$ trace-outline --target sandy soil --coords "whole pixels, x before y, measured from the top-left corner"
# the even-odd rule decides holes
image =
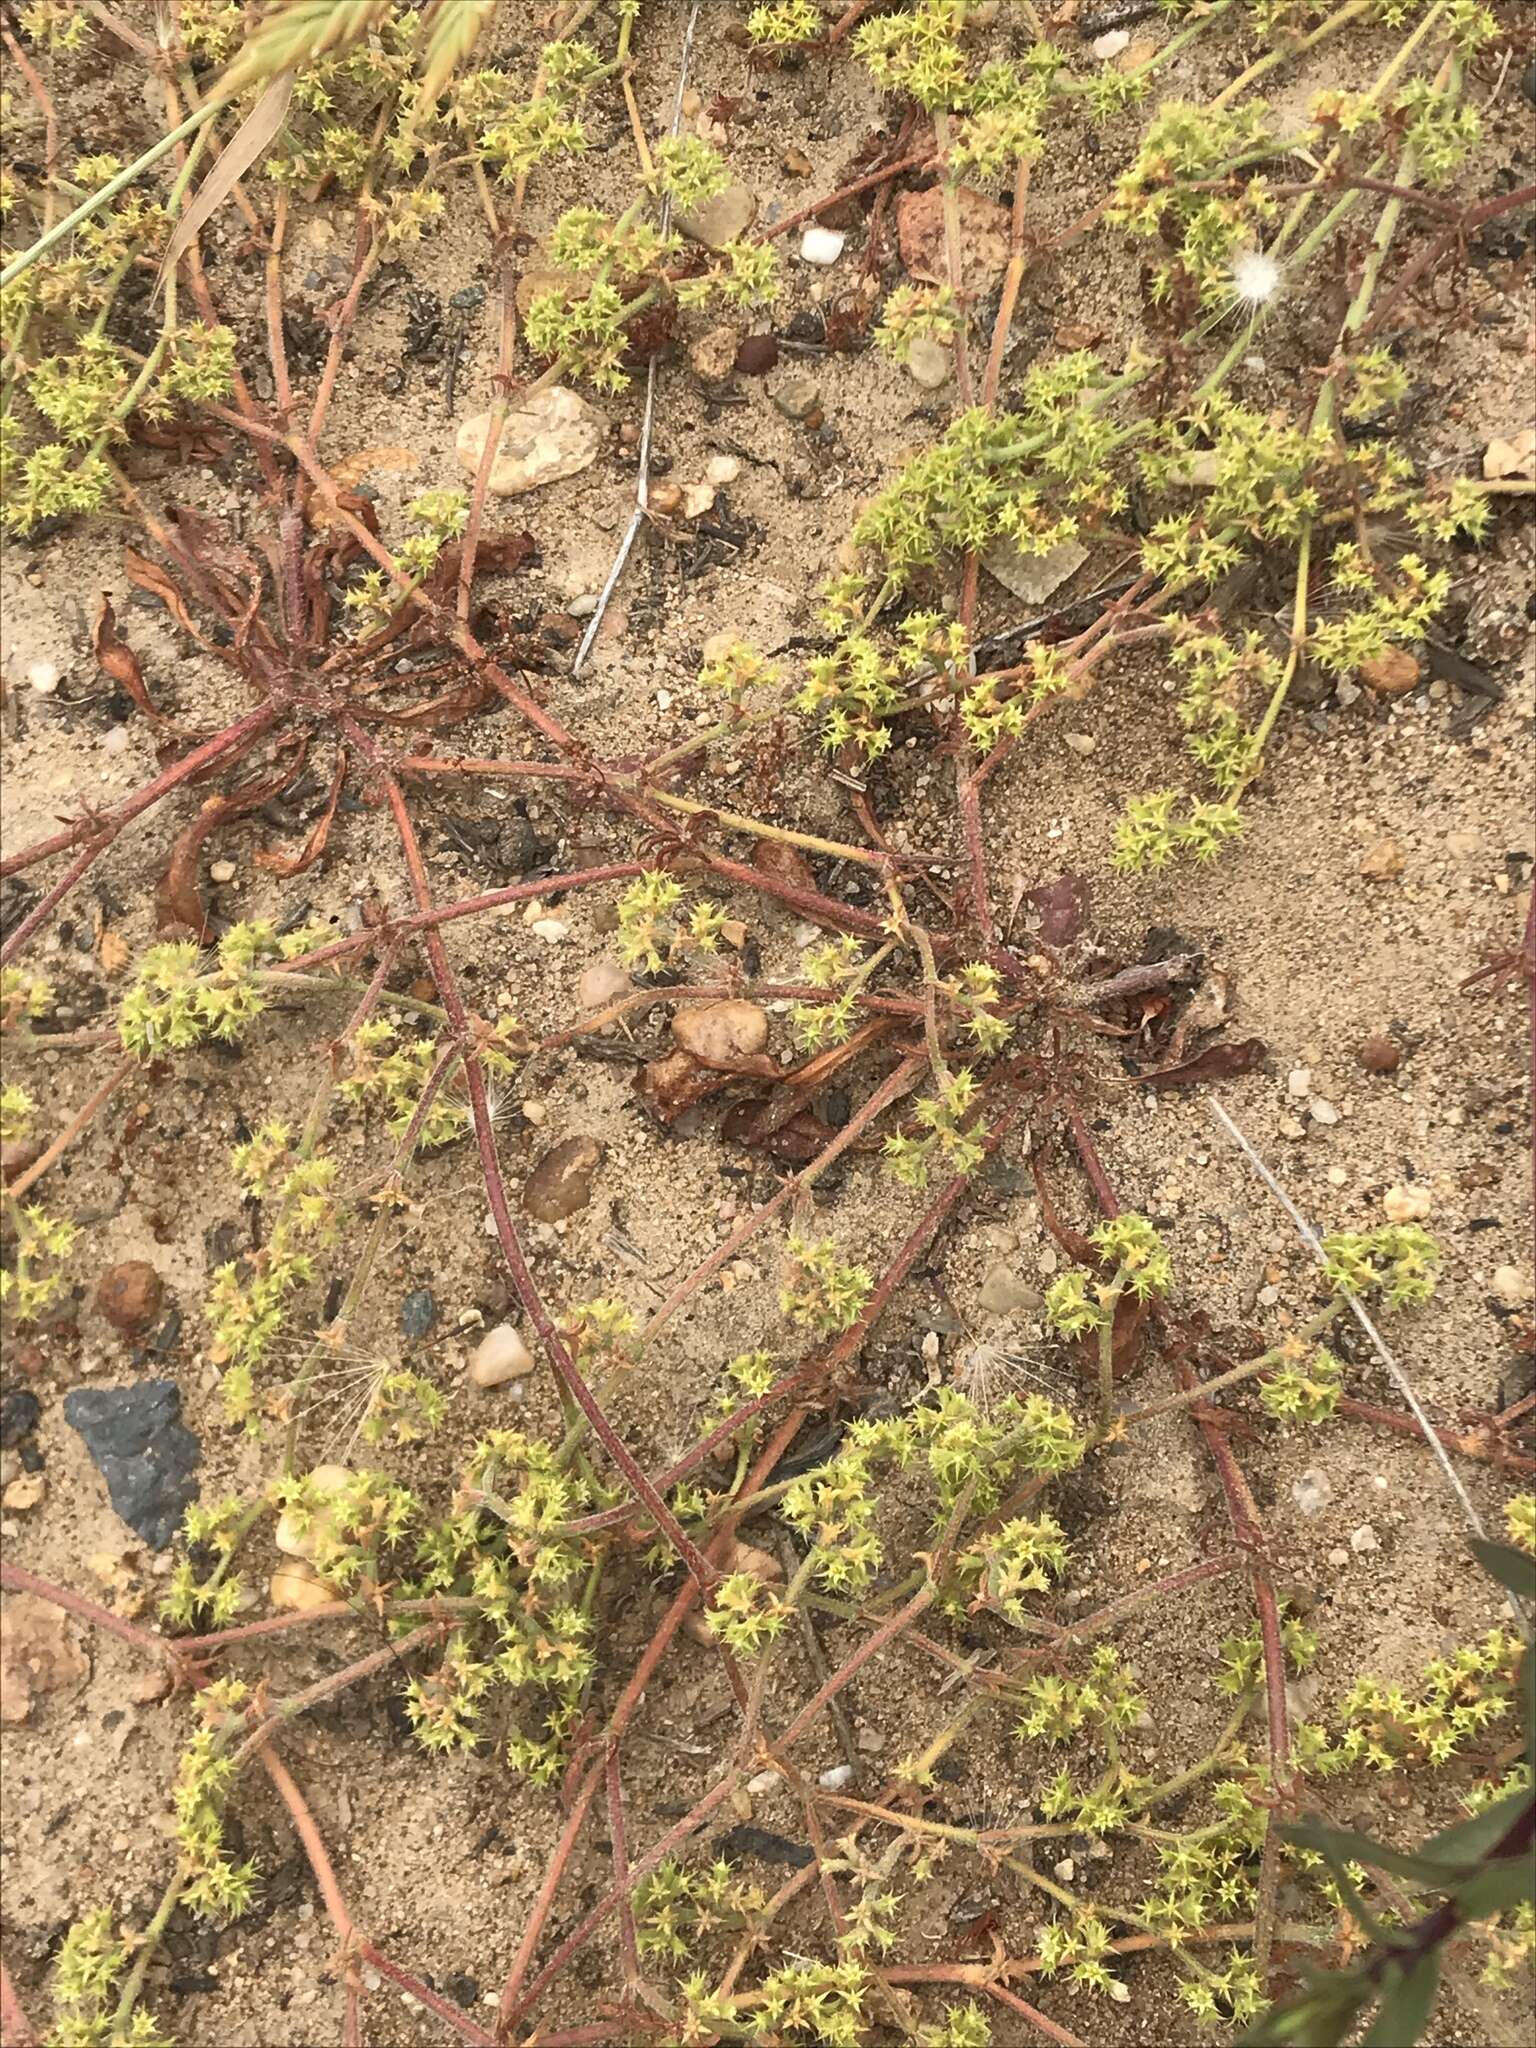
[[[1229,1038],[1262,1037],[1268,1058],[1219,1096],[1318,1228],[1372,1224],[1391,1184],[1427,1187],[1446,1269],[1433,1303],[1393,1332],[1401,1362],[1437,1419],[1495,1412],[1531,1388],[1529,1323],[1492,1284],[1499,1267],[1530,1277],[1529,1063],[1517,976],[1463,979],[1517,946],[1530,902],[1536,655],[1527,604],[1536,557],[1529,514],[1506,509],[1483,551],[1458,558],[1450,637],[1499,687],[1492,703],[1437,680],[1396,701],[1332,695],[1285,718],[1241,849],[1209,871],[1123,879],[1105,861],[1123,799],[1182,773],[1160,664],[1123,659],[1086,704],[1055,708],[990,788],[986,841],[999,899],[1067,869],[1093,878],[1090,926],[1062,971],[1075,980],[1140,957],[1150,928],[1171,927],[1230,981]],[[658,469],[690,483],[718,453],[739,459],[714,540],[645,527],[584,675],[570,676],[570,613],[602,586],[634,498],[633,456],[615,434],[591,470],[505,508],[540,552],[494,595],[549,644],[540,694],[599,756],[669,745],[710,714],[695,681],[703,640],[725,623],[770,650],[815,631],[816,590],[862,501],[947,418],[953,390],[929,393],[876,353],[809,356],[826,424],[793,424],[750,377],[713,404],[678,349],[659,366]],[[85,1226],[68,1314],[7,1353],[5,1385],[41,1398],[42,1497],[0,1521],[8,1559],[97,1597],[150,1613],[169,1562],[134,1545],[61,1409],[68,1389],[169,1373],[201,1442],[204,1498],[258,1487],[272,1458],[224,1423],[200,1307],[213,1265],[256,1227],[228,1176],[227,1150],[247,1125],[306,1113],[311,1065],[348,1010],[347,998],[269,1015],[240,1051],[147,1069],[47,1179],[49,1202]],[[515,1783],[494,1751],[431,1762],[411,1742],[387,1678],[314,1712],[284,1738],[360,1928],[487,2023],[563,1818],[556,1798]],[[1289,1430],[1257,1418],[1239,1446],[1275,1562],[1322,1643],[1304,1699],[1332,1703],[1362,1669],[1396,1681],[1498,1618],[1497,1600],[1468,1560],[1458,1513],[1422,1444],[1358,1422]],[[81,1630],[90,1673],[7,1732],[5,1955],[34,2016],[63,1929],[92,1904],[142,1927],[171,1867],[169,1784],[191,1720],[184,1702],[134,1698],[144,1662],[128,1645]],[[211,731],[245,700],[126,579],[115,520],[6,550],[3,749],[6,851],[29,843],[82,798],[110,805],[156,771],[152,734],[94,670],[89,617],[106,591],[165,711]],[[579,1134],[604,1147],[591,1203],[561,1226],[526,1225],[535,1280],[551,1302],[619,1293],[643,1314],[780,1181],[774,1165],[720,1139],[715,1105],[668,1133],[642,1113],[614,1038],[538,1056],[519,1074],[499,1142],[514,1188],[551,1144]],[[1307,1248],[1214,1123],[1208,1089],[1158,1093],[1131,1080],[1113,1040],[1078,1034],[1086,1113],[1115,1189],[1168,1233],[1183,1302],[1234,1346],[1315,1299]],[[368,472],[386,535],[417,489],[457,482],[455,426],[492,399],[494,283],[485,230],[466,184],[445,221],[366,301],[329,430],[329,455],[407,448],[413,467]],[[980,1337],[1009,1345],[1045,1389],[1087,1412],[1076,1370],[1030,1305],[1003,1317],[981,1306],[982,1281],[1000,1262],[1036,1291],[1060,1265],[1030,1174],[1031,1153],[1070,1223],[1091,1221],[1091,1192],[1050,1118],[991,1163],[862,1351],[854,1393],[910,1398]],[[466,1448],[489,1426],[560,1427],[553,1378],[535,1376],[525,1405],[467,1384],[462,1318],[500,1319],[513,1301],[470,1146],[426,1161],[389,1237],[355,1340],[427,1371],[450,1397],[444,1430],[389,1462],[410,1485],[445,1498]],[[281,1806],[253,1780],[235,1806],[263,1882],[256,1911],[224,1932],[173,1916],[147,2001],[185,2048],[298,2048],[338,2038],[335,1944]],[[1067,1618],[1227,1545],[1226,1508],[1199,1431],[1172,1415],[1056,1492],[1073,1555]],[[1459,280],[1458,318],[1407,336],[1416,460],[1475,471],[1486,441],[1531,423],[1532,307],[1509,262],[1478,256]],[[690,78],[699,96],[747,95],[726,154],[769,218],[835,186],[880,111],[858,66],[816,59],[767,80],[706,34]],[[648,1471],[690,1446],[725,1358],[757,1341],[792,1355],[777,1305],[779,1237],[768,1230],[695,1299],[614,1398],[611,1417]],[[632,855],[632,827],[520,786],[437,788],[419,799],[430,882],[441,897]],[[406,906],[389,820],[360,805],[343,814],[324,867],[284,884],[254,864],[258,848],[299,843],[323,791],[228,829],[203,854],[208,900],[219,918],[308,915],[346,932],[371,900]],[[1116,1635],[1153,1705],[1127,1752],[1135,1768],[1170,1775],[1209,1746],[1223,1718],[1215,1646],[1251,1614],[1243,1577],[1217,1579],[1131,1619]],[[32,956],[58,986],[64,1029],[98,1025],[123,987],[104,934],[136,951],[156,937],[154,884],[195,798],[119,839]],[[611,954],[613,887],[570,898],[554,943],[513,910],[450,928],[450,952],[474,1008],[510,1007],[536,1035],[571,1022],[582,968]],[[719,1661],[684,1640],[654,1686],[624,1764],[632,1829],[647,1844],[710,1783],[733,1711]],[[1008,374],[1084,326],[1122,357],[1139,294],[1135,261],[1116,249],[1026,279]],[[1035,1949],[1043,1899],[957,1855],[908,1899],[901,1959],[953,1960],[963,1929],[989,1910],[1011,1954]],[[811,749],[713,755],[709,799],[841,840],[859,836],[844,795]],[[906,1652],[885,1658],[845,1696],[866,1796],[940,1725],[934,1667]],[[967,1733],[940,1811],[1010,1825],[1055,1766],[990,1717]],[[1164,1964],[1137,1966],[1131,2007],[1042,1992],[1051,2015],[1102,2048],[1195,2040]],[[919,1212],[862,1156],[822,1189],[817,1221],[879,1273]],[[898,846],[957,847],[948,771],[915,736],[879,772],[872,795]],[[189,502],[248,540],[267,519],[250,457],[174,472],[146,449],[129,464],[148,503]],[[135,1354],[93,1308],[96,1273],[128,1257],[152,1261],[183,1321],[163,1355]],[[1283,402],[1330,347],[1338,311],[1325,300],[1278,312],[1235,390],[1249,402]],[[1071,221],[1123,162],[1131,130],[1083,131],[1040,169],[1031,203],[1042,236]],[[449,295],[476,282],[492,295],[469,322],[451,417],[434,366],[404,354],[409,289]],[[284,285],[314,313],[349,275],[349,212],[322,200],[295,213]],[[374,1646],[376,1621],[295,1636],[249,1665],[281,1697]],[[1491,105],[1470,193],[1531,172],[1531,110],[1510,76]],[[680,8],[647,9],[634,88],[649,131],[664,128],[676,79]],[[133,147],[151,132],[144,104],[90,64],[77,90],[92,147]],[[209,278],[257,361],[261,274],[221,215]],[[605,1696],[618,1691],[671,1595],[661,1580],[604,1616]],[[634,167],[618,96],[603,100],[578,196],[622,205]],[[551,2027],[604,2017],[619,1981],[611,1942],[582,1955],[543,2016]],[[109,1072],[111,1048],[40,1054],[50,1124],[61,1125]],[[766,978],[795,976],[803,933],[794,912],[738,896]],[[552,1948],[609,1881],[604,1828],[585,1836],[546,1935]],[[855,281],[865,225],[831,274],[789,260],[776,326]],[[366,2003],[366,2039],[380,2048],[439,2037],[436,2022],[387,1986]],[[1439,1784],[1408,1777],[1386,1799],[1405,1839],[1449,1813]],[[817,1683],[797,1639],[779,1661],[767,1718],[781,1723]],[[496,714],[443,738],[441,751],[516,755],[516,720]],[[511,868],[462,829],[517,813],[533,836]],[[1237,46],[1212,45],[1175,76],[1194,95],[1240,67]],[[1484,1462],[1457,1464],[1490,1526],[1514,1482]],[[1349,1392],[1400,1406],[1381,1363],[1351,1343]],[[378,1162],[378,1138],[341,1126],[334,1147],[356,1182]],[[783,1790],[755,1801],[753,1820],[795,1837],[803,1817]],[[400,1302],[427,1286],[437,1314],[425,1341],[401,1337]],[[1150,1869],[1122,1850],[1092,1889],[1112,1903]],[[571,194],[537,177],[525,224],[537,238]],[[1357,1048],[1386,1031],[1405,1053],[1393,1075],[1367,1073]],[[347,1448],[340,1407],[311,1418],[313,1457]],[[1019,604],[983,578],[981,630],[1013,624]],[[1482,2041],[1477,2015],[1446,2005],[1433,2041]],[[786,1915],[785,1948],[824,1939],[817,1906]],[[599,406],[614,427],[640,420],[640,384]],[[839,1759],[826,1725],[800,1759],[811,1774]],[[50,700],[24,687],[39,658],[65,672]],[[1114,573],[1107,553],[1087,562],[1061,600]],[[815,859],[818,884],[836,893],[863,878]],[[276,1559],[261,1536],[246,1575],[258,1590]],[[1366,872],[1384,840],[1401,856],[1392,880]],[[640,1047],[664,1036],[664,1008],[634,1026]],[[1296,1496],[1304,1472],[1327,1500],[1305,1515]],[[857,1639],[826,1626],[833,1661]]]

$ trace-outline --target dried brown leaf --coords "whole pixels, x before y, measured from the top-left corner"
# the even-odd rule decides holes
[[[124,690],[136,707],[152,720],[158,721],[160,716],[144,681],[138,660],[118,630],[114,611],[109,595],[102,593],[91,640],[98,665],[106,676]]]

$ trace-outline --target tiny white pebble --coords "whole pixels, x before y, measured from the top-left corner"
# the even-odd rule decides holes
[[[542,1101],[535,1098],[529,1098],[520,1104],[522,1115],[530,1124],[543,1125],[548,1115],[547,1107]]]
[[[921,1342],[921,1355],[931,1363],[938,1358],[940,1351],[940,1339],[937,1332],[930,1330],[924,1336]]]
[[[1073,752],[1081,757],[1087,757],[1096,750],[1096,741],[1093,735],[1088,733],[1070,731],[1064,734],[1065,745]]]
[[[1311,1069],[1299,1066],[1289,1073],[1287,1083],[1288,1094],[1296,1098],[1304,1098],[1310,1094],[1312,1085]]]
[[[57,690],[60,680],[60,671],[52,661],[39,660],[30,664],[27,670],[27,677],[30,687],[39,694],[50,695]]]
[[[537,936],[551,944],[565,942],[570,936],[570,927],[562,921],[554,918],[541,918],[532,924],[531,929]]]
[[[1308,1105],[1310,1113],[1316,1123],[1327,1126],[1335,1125],[1340,1121],[1342,1113],[1334,1104],[1322,1097],[1312,1096]]]
[[[775,1789],[780,1783],[779,1775],[771,1770],[766,1770],[751,1778],[747,1784],[747,1791],[755,1797],[764,1796]]]
[[[1374,1552],[1380,1548],[1376,1530],[1368,1523],[1364,1523],[1351,1532],[1350,1547],[1358,1554]]]
[[[1395,1224],[1422,1221],[1430,1216],[1433,1204],[1431,1192],[1427,1187],[1413,1184],[1395,1184],[1387,1189],[1382,1198],[1382,1206],[1389,1222]]]
[[[1069,1856],[1060,1860],[1054,1867],[1055,1876],[1064,1883],[1070,1883],[1076,1874],[1075,1860]]]
[[[103,736],[102,745],[105,752],[114,756],[125,754],[129,748],[130,737],[126,726],[120,724],[109,728]]]
[[[1093,57],[1101,61],[1111,60],[1129,47],[1131,39],[1129,33],[1122,28],[1102,33],[1090,45],[1090,51]]]
[[[656,700],[658,707],[663,710],[669,709],[673,701],[672,693],[665,689],[658,689],[656,693]]]
[[[1331,1185],[1336,1188],[1342,1188],[1347,1184],[1348,1176],[1347,1172],[1341,1167],[1335,1165],[1328,1168],[1326,1177]]]
[[[228,858],[212,861],[209,870],[210,878],[216,883],[226,883],[234,879],[237,871],[236,863]]]
[[[835,1791],[841,1789],[851,1781],[853,1774],[852,1766],[846,1763],[842,1763],[827,1769],[819,1775],[818,1784],[824,1789]]]
[[[846,235],[841,231],[812,225],[806,229],[800,244],[801,259],[816,266],[830,266],[839,260],[846,242]]]
[[[706,467],[706,482],[715,487],[728,485],[736,481],[740,475],[741,463],[735,456],[721,454],[712,457]]]

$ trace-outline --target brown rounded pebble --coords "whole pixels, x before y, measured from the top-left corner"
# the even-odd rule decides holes
[[[1380,656],[1362,661],[1358,671],[1360,681],[1376,695],[1390,696],[1404,694],[1419,682],[1422,673],[1419,662],[1404,648],[1390,645]]]
[[[745,375],[760,376],[768,373],[777,365],[779,358],[778,342],[772,334],[756,334],[745,337],[736,351],[733,364],[735,371]]]
[[[650,485],[647,497],[648,509],[659,516],[672,517],[680,513],[683,506],[683,493],[678,485],[667,482]]]
[[[602,1147],[591,1137],[575,1137],[558,1144],[545,1154],[528,1178],[523,1188],[523,1205],[528,1214],[540,1222],[552,1223],[565,1219],[585,1207],[591,1198],[593,1177],[602,1158]]]
[[[164,1284],[155,1269],[145,1260],[129,1260],[109,1268],[99,1279],[95,1299],[96,1309],[123,1335],[139,1335],[156,1319],[164,1299]]]
[[[765,1049],[768,1037],[768,1017],[759,1006],[740,999],[682,1009],[673,1019],[673,1036],[686,1052],[707,1064],[715,1065],[757,1055]]]
[[[1402,1057],[1401,1050],[1391,1037],[1384,1034],[1375,1034],[1364,1040],[1357,1049],[1357,1058],[1366,1071],[1375,1074],[1386,1074],[1394,1072],[1400,1065]]]

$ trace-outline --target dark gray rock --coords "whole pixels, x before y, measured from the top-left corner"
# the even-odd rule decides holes
[[[402,1333],[407,1340],[418,1341],[425,1338],[435,1324],[437,1313],[434,1297],[428,1288],[420,1288],[407,1294],[402,1301],[400,1313],[400,1325]]]
[[[113,1509],[152,1550],[170,1546],[186,1508],[198,1495],[195,1469],[200,1459],[201,1444],[182,1422],[180,1391],[171,1380],[149,1380],[120,1388],[76,1389],[65,1398],[64,1419],[82,1436],[92,1459],[106,1480]]]
[[[0,1447],[12,1449],[36,1430],[40,1417],[40,1405],[36,1395],[29,1391],[25,1390],[8,1395],[0,1405]]]

